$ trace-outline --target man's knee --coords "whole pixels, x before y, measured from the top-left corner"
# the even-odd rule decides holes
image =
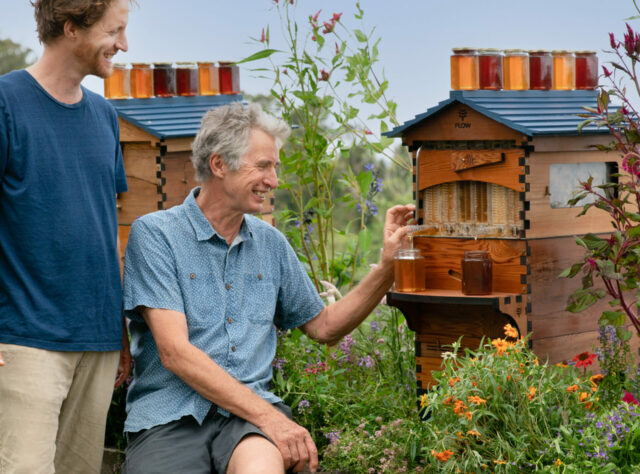
[[[282,456],[279,450],[272,442],[260,435],[248,435],[237,445],[232,454],[227,467],[227,474],[236,474],[249,472],[257,474],[280,474],[284,473],[284,465]]]

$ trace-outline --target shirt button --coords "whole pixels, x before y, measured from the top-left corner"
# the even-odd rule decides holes
[[[193,273],[191,273],[190,276],[191,279],[195,279],[195,274]]]
[[[258,274],[257,276],[259,280],[262,280],[263,277],[262,274]]]
[[[236,350],[236,346],[232,346],[231,348],[232,352],[235,352]]]
[[[228,321],[229,323],[233,323],[233,319],[230,317],[229,316]]]
[[[228,291],[229,289],[230,291],[231,285],[227,283],[225,286],[225,287]]]

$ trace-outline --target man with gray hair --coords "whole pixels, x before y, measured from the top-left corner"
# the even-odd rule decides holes
[[[395,206],[387,212],[384,233],[384,246],[380,263],[357,287],[338,302],[325,306],[290,245],[278,230],[252,215],[260,212],[269,192],[278,186],[279,148],[290,133],[287,124],[262,112],[259,106],[234,104],[209,111],[194,142],[192,158],[201,187],[194,188],[182,205],[139,218],[132,227],[125,257],[124,284],[125,311],[131,320],[132,352],[135,361],[133,381],[128,392],[126,430],[129,442],[124,473],[244,473],[299,471],[307,465],[314,472],[318,464],[317,449],[307,430],[291,421],[291,410],[269,391],[277,340],[276,329],[300,328],[316,341],[332,344],[357,327],[374,308],[393,282],[393,255],[406,235],[406,223],[412,218],[414,206]]]

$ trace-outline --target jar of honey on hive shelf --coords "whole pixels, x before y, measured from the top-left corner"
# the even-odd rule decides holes
[[[153,76],[150,64],[146,63],[132,63],[132,67],[130,73],[130,80],[131,94],[133,98],[148,98],[153,97]]]
[[[172,63],[154,63],[153,74],[153,79],[154,95],[157,97],[171,97],[176,95],[176,81],[175,70],[173,67]]]
[[[574,53],[575,57],[575,88],[579,90],[592,90],[596,88],[598,80],[598,59],[595,51],[577,51]]]
[[[575,87],[575,57],[573,53],[563,50],[552,51],[553,59],[553,90],[573,90]]]
[[[466,295],[483,295],[492,293],[492,261],[487,251],[465,251],[462,261],[462,293]]]
[[[480,89],[491,90],[498,90],[502,89],[503,81],[503,56],[500,50],[490,48],[488,49],[482,49],[478,50],[479,87]]]
[[[219,85],[221,94],[237,94],[240,92],[239,81],[239,67],[232,62],[219,62]]]
[[[550,51],[542,50],[529,51],[530,88],[533,90],[550,90],[552,86],[553,59]]]
[[[219,82],[218,69],[213,62],[197,62],[198,67],[199,87],[200,95],[216,95],[220,93],[219,88]]]
[[[424,291],[426,288],[426,276],[424,258],[421,253],[420,249],[399,249],[396,254],[394,260],[395,291],[400,292],[413,292]]]
[[[479,79],[478,56],[476,50],[471,48],[452,48],[453,53],[451,57],[451,86],[452,90],[474,90],[479,88]]]
[[[503,67],[503,88],[506,90],[529,90],[529,85],[530,74],[529,71],[529,56],[526,51],[518,49],[504,50]]]
[[[130,82],[129,71],[127,68],[126,64],[118,63],[113,65],[113,71],[110,77],[104,79],[104,96],[108,99],[121,99],[130,98]]]
[[[177,85],[176,90],[178,96],[194,96],[198,95],[198,70],[194,62],[178,62],[176,65],[176,81]]]

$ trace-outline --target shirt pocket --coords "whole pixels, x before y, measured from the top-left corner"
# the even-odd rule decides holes
[[[182,288],[183,292],[184,308],[188,326],[203,326],[214,327],[221,324],[225,307],[224,300],[221,290],[224,285],[220,280],[220,276],[211,272],[187,272],[181,275]]]
[[[249,321],[254,324],[274,324],[274,318],[277,295],[276,287],[273,278],[259,270],[257,270],[250,273],[246,272],[243,277],[244,283],[244,294],[243,296],[245,313]]]

